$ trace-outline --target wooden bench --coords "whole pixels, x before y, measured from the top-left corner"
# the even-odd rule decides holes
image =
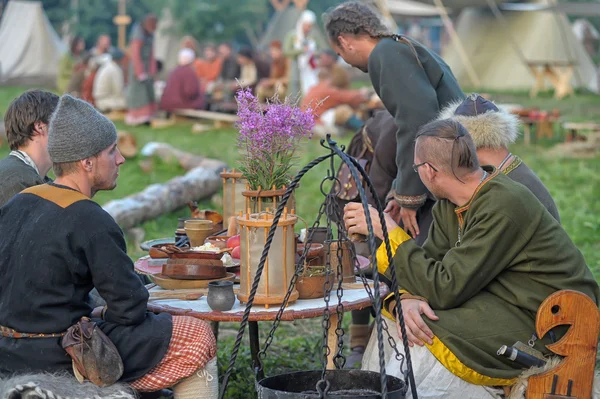
[[[568,131],[568,134],[565,141],[576,141],[584,139],[585,137],[578,133],[585,131],[600,131],[600,124],[595,122],[583,122],[579,123],[575,122],[566,122],[562,124],[562,128]]]
[[[561,99],[569,95],[573,95],[574,91],[570,81],[573,74],[576,63],[569,61],[531,61],[526,64],[537,80],[530,91],[530,97],[536,97],[539,91],[544,91],[546,86],[545,82],[547,78],[552,85],[555,91],[554,96],[557,99]]]

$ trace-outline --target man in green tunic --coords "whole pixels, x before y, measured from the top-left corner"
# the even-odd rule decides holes
[[[388,111],[393,115],[397,129],[396,136],[396,153],[397,175],[392,187],[392,199],[386,209],[397,222],[401,221],[403,226],[420,245],[425,241],[431,220],[431,211],[434,201],[417,175],[412,171],[414,138],[419,128],[426,123],[435,119],[442,108],[450,102],[463,99],[464,95],[449,67],[438,55],[414,40],[394,34],[384,24],[379,16],[369,7],[363,3],[354,1],[341,4],[324,15],[325,27],[333,49],[349,64],[368,73],[374,88]]]
[[[511,385],[522,371],[518,364],[495,354],[502,345],[511,345],[517,341],[528,342],[534,333],[536,312],[542,301],[556,291],[568,289],[582,292],[598,303],[600,290],[582,255],[556,220],[536,198],[529,189],[492,167],[480,167],[473,140],[464,127],[454,120],[443,120],[430,123],[421,128],[416,140],[413,167],[427,188],[438,200],[433,210],[433,222],[425,246],[419,247],[388,215],[386,219],[397,277],[401,290],[401,304],[407,327],[407,337],[413,346],[412,354],[418,389],[433,397],[455,398],[474,397],[494,397],[487,387]],[[373,232],[368,232],[362,207],[351,204],[345,207],[345,221],[349,233],[374,234],[382,238],[381,226],[375,223]],[[377,251],[378,272],[391,277],[384,244]],[[372,339],[366,352],[373,356],[362,367],[379,369]],[[533,337],[536,349],[547,354],[548,337]],[[395,305],[386,303],[385,313],[390,317]],[[387,368],[391,374],[400,375],[398,366]],[[560,328],[553,332],[560,338],[565,331]],[[374,210],[370,215],[376,220]]]

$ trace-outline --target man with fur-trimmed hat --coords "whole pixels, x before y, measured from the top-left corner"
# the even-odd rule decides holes
[[[208,377],[198,377],[196,371],[205,368],[216,376],[216,341],[207,323],[188,317],[171,317],[168,313],[154,314],[147,311],[148,292],[134,271],[133,264],[127,253],[123,233],[113,218],[91,199],[100,190],[115,189],[120,166],[125,162],[117,147],[117,132],[113,123],[87,103],[65,94],[60,100],[49,124],[48,150],[56,177],[56,182],[27,188],[0,209],[0,276],[0,345],[0,375],[32,371],[60,372],[72,370],[71,360],[60,344],[66,330],[84,317],[91,317],[117,348],[123,362],[124,370],[120,380],[126,382],[139,391],[155,391],[175,385],[175,398],[197,398],[199,392],[206,392]],[[108,304],[104,307],[92,309],[87,301],[88,294],[95,287]],[[212,386],[213,393],[201,397],[216,397],[216,377]]]
[[[498,107],[493,103],[476,94],[471,94],[465,100],[451,103],[440,112],[437,120],[452,119],[463,125],[471,135],[477,149],[477,154],[480,164],[494,166],[515,181],[524,185],[534,194],[556,220],[560,222],[559,212],[549,192],[542,182],[535,174],[520,158],[509,151],[508,147],[516,141],[519,133],[519,121],[516,116]]]

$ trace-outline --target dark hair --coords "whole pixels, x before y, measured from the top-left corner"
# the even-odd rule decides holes
[[[254,58],[252,49],[250,47],[244,46],[246,47],[242,47],[238,52],[238,55],[242,56],[251,60],[255,59]]]
[[[356,35],[363,34],[374,38],[393,37],[394,35],[383,23],[382,19],[374,9],[363,3],[355,1],[343,3],[334,8],[327,11],[322,17],[325,29],[329,37],[334,43],[339,45],[339,41],[338,37],[343,34],[349,34]]]
[[[73,37],[70,43],[70,52],[75,55],[75,51],[79,42],[84,42],[84,46],[85,44],[85,42],[83,38],[79,36],[74,36],[76,37]]]
[[[59,97],[51,92],[40,90],[28,90],[11,102],[6,111],[4,118],[7,140],[11,150],[15,150],[24,145],[35,135],[34,131],[36,122],[41,122],[48,125],[51,116],[57,106],[59,101]]]
[[[440,168],[448,172],[452,172],[455,177],[460,181],[464,183],[456,174],[455,170],[466,170],[466,173],[471,173],[475,171],[480,167],[476,152],[476,147],[472,138],[464,126],[457,122],[451,119],[447,119],[431,122],[421,127],[418,132],[416,138],[416,150],[422,161],[433,162]]]

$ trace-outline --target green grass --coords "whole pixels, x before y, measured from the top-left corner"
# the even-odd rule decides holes
[[[586,160],[554,158],[547,155],[546,150],[555,142],[543,141],[528,147],[519,142],[510,149],[518,155],[531,167],[545,184],[557,203],[563,226],[582,253],[597,279],[600,277],[600,156]],[[214,130],[198,134],[191,134],[191,124],[183,124],[159,130],[153,130],[147,127],[129,128],[117,123],[117,128],[134,133],[140,147],[151,141],[165,142],[183,150],[201,155],[220,159],[235,167],[237,160],[236,133],[234,129]],[[318,322],[313,320],[282,324],[267,358],[269,362],[264,366],[268,376],[286,370],[296,370],[319,367],[319,344],[320,330]],[[547,110],[558,107],[564,120],[575,121],[593,120],[600,121],[600,96],[579,94],[575,97],[556,102],[547,92],[536,99],[531,99],[522,93],[492,93],[494,100],[504,103],[515,103]],[[178,165],[168,164],[155,160],[152,172],[147,174],[143,172],[138,163],[143,157],[139,156],[126,162],[122,167],[117,189],[99,193],[94,199],[101,204],[139,192],[149,184],[163,182],[184,172]],[[327,170],[327,165],[320,165],[306,175],[297,194],[297,213],[309,222],[313,222],[323,198],[318,187]],[[253,390],[248,346],[244,344],[232,382],[230,397],[238,397],[244,391],[244,397]],[[190,214],[186,208],[142,224],[148,239],[172,236],[177,223],[177,218]],[[233,342],[234,331],[237,325],[226,325],[219,340],[219,362],[222,367],[228,361]],[[327,153],[316,140],[311,140],[302,145],[297,169],[318,156]],[[0,115],[5,110],[10,100],[23,91],[23,88],[0,88]],[[221,210],[221,203],[212,203],[209,197],[201,202],[202,207]],[[134,258],[142,254],[138,248],[130,246],[129,253]],[[261,327],[261,343],[269,326],[265,323]],[[0,157],[4,157],[9,151],[5,144],[0,150]],[[349,143],[349,137],[339,141],[344,144]]]

